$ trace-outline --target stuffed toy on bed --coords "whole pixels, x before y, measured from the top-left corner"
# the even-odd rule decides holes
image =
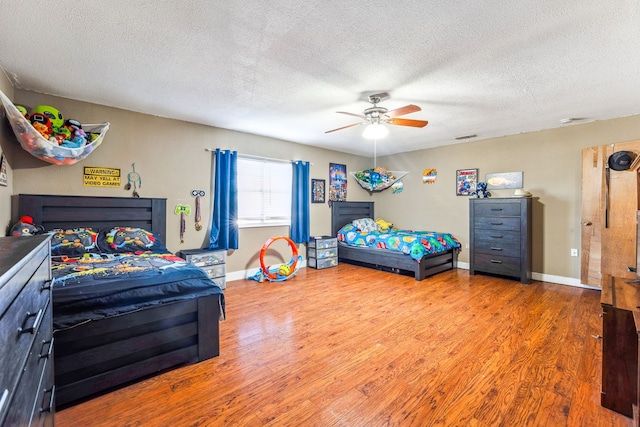
[[[33,219],[29,216],[22,216],[19,221],[14,224],[10,230],[10,236],[18,237],[19,236],[31,236],[35,235],[39,232],[39,228],[35,226]]]
[[[375,221],[378,226],[380,231],[386,231],[390,230],[393,226],[393,224],[384,220],[380,218],[379,218],[375,220]]]

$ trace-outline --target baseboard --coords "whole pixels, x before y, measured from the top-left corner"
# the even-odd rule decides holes
[[[600,290],[600,288],[582,284],[579,279],[533,272],[532,275],[533,280],[546,282],[577,287],[589,289]],[[255,268],[253,269],[244,270],[233,272],[228,272],[226,275],[226,281],[241,280],[249,279],[255,275],[261,268]],[[469,263],[457,261],[457,268],[469,270]],[[300,269],[307,266],[306,260],[303,260],[300,266]]]
[[[532,272],[532,279],[538,281],[578,287],[589,289],[600,290],[600,288],[595,287],[587,285],[580,283],[579,279],[540,273]],[[457,264],[458,268],[465,269],[469,270],[469,263],[459,261]]]

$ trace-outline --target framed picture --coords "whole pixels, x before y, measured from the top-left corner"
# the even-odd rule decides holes
[[[487,189],[517,189],[523,187],[523,172],[508,172],[506,173],[502,173],[486,174]]]
[[[312,184],[311,203],[325,203],[325,179],[311,179]]]
[[[465,169],[461,170],[456,170],[456,196],[470,196],[476,189],[477,180],[478,176],[478,169]]]
[[[0,154],[0,185],[5,186],[9,185],[8,184],[7,173],[7,162],[6,158],[4,154]]]

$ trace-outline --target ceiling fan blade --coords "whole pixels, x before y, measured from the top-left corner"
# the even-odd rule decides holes
[[[337,111],[337,113],[349,115],[357,117],[364,119],[366,119],[366,117],[360,114],[358,114],[347,112]]]
[[[425,127],[428,123],[428,121],[421,120],[417,120],[398,118],[393,118],[387,121],[390,124],[404,126],[418,127],[420,128]]]
[[[420,107],[416,105],[411,104],[397,109],[395,109],[387,112],[386,115],[390,117],[396,117],[419,111],[421,111]]]
[[[355,123],[353,124],[352,124],[338,128],[331,130],[325,132],[325,133],[329,133],[344,129],[348,128],[362,124],[363,123]]]

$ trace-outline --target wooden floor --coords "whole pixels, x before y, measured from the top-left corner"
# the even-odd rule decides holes
[[[57,426],[362,426],[631,426],[632,420],[600,406],[601,344],[594,336],[602,333],[598,291],[539,282],[523,285],[515,281],[468,274],[465,269],[446,272],[417,283],[413,278],[343,264],[326,270],[301,269],[297,276],[285,282],[234,281],[227,284],[227,320],[221,323],[221,356],[194,366],[180,368],[56,413]]]

